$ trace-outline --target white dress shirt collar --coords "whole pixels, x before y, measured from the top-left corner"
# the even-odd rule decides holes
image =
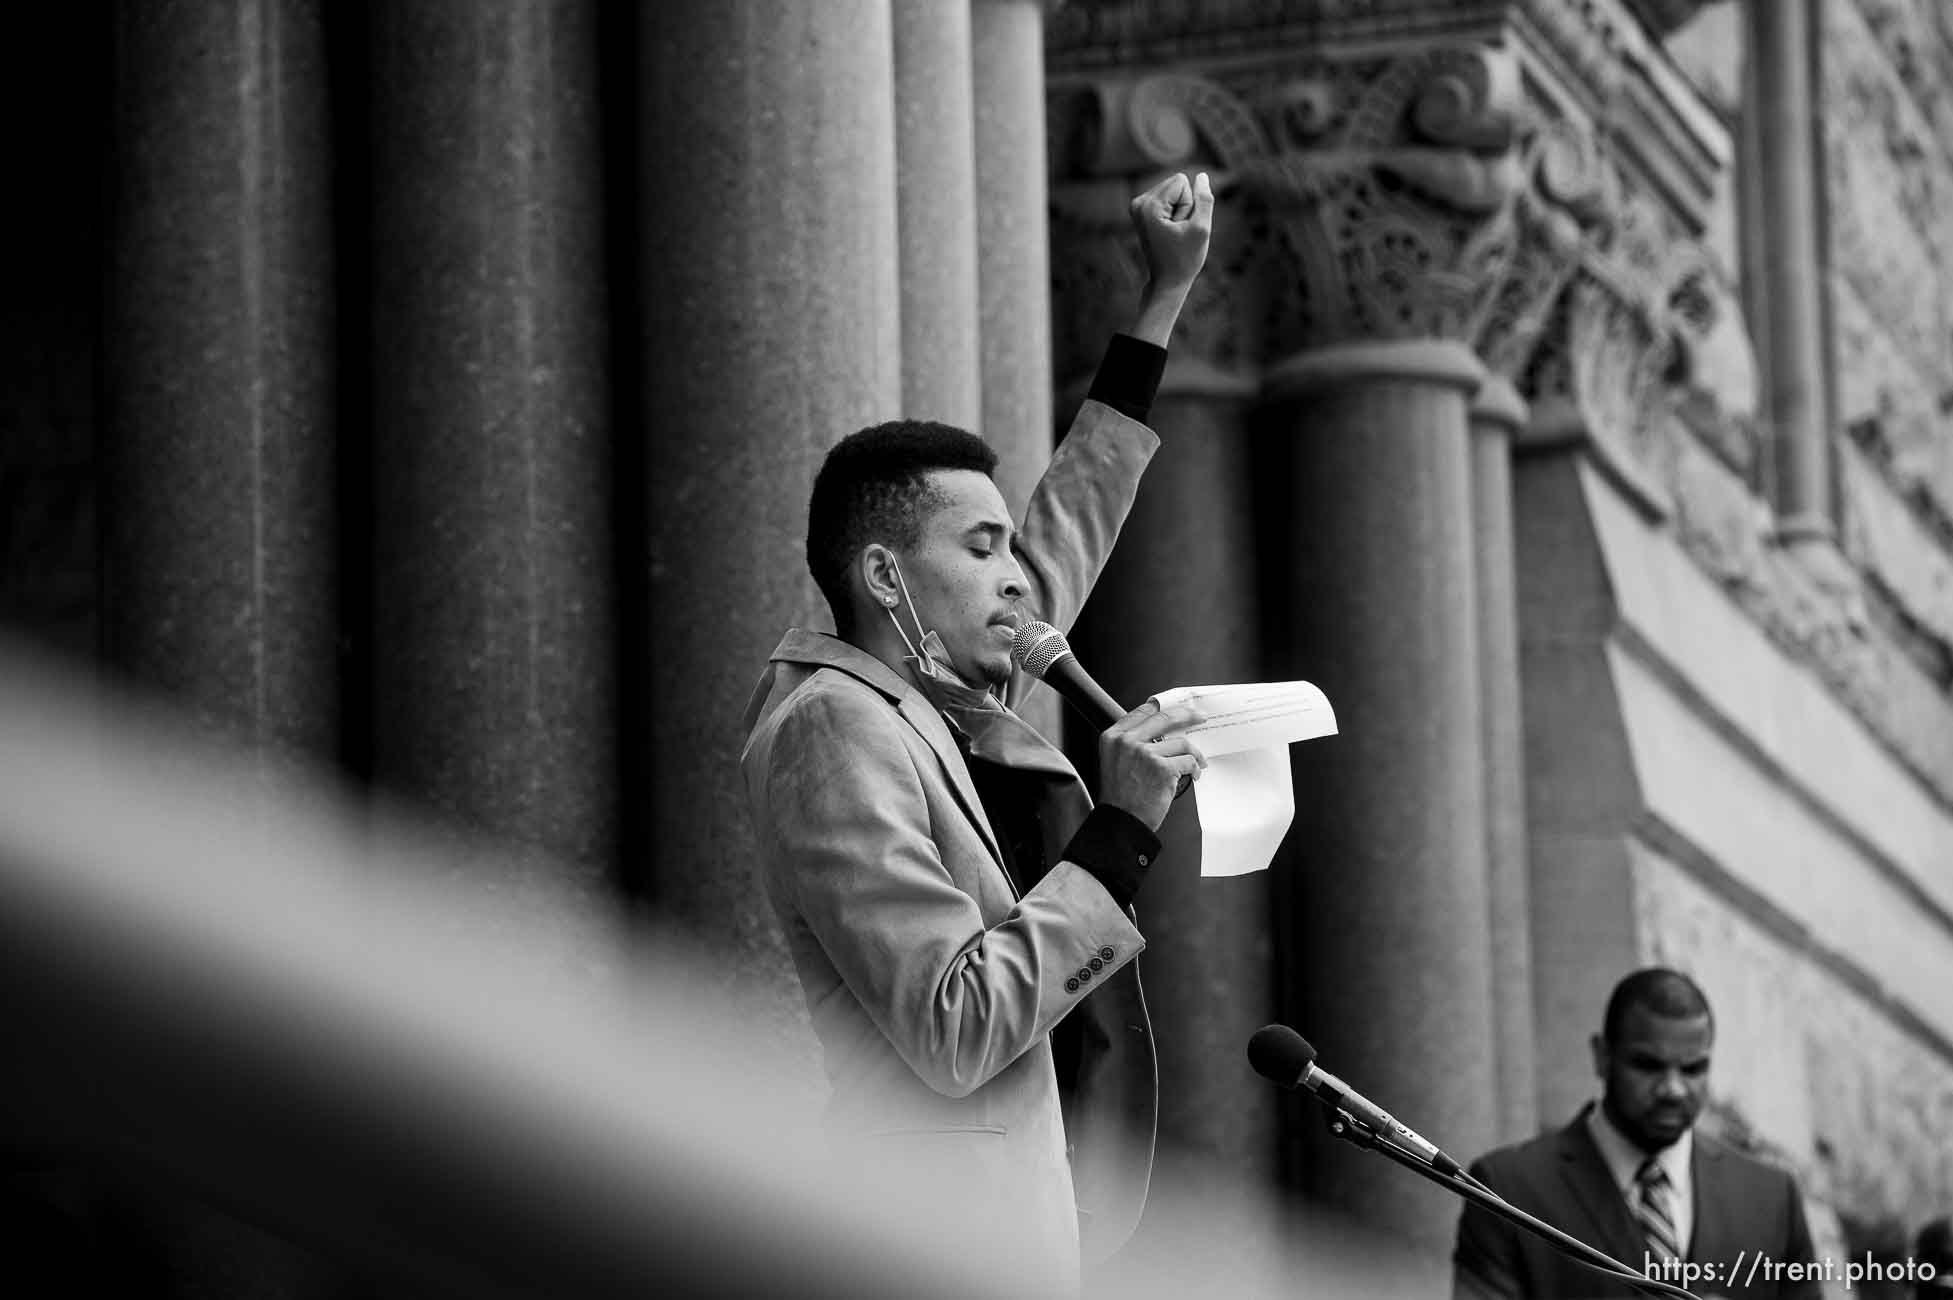
[[[1586,1119],[1588,1129],[1618,1190],[1631,1210],[1638,1204],[1636,1176],[1647,1155],[1618,1129],[1607,1116],[1602,1104],[1596,1100],[1589,1108]],[[1673,1189],[1678,1244],[1684,1259],[1689,1254],[1693,1233],[1694,1189],[1691,1174],[1693,1128],[1684,1131],[1677,1141],[1655,1154]]]

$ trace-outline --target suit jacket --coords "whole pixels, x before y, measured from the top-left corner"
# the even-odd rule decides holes
[[[1687,1261],[1713,1271],[1689,1281],[1663,1276],[1700,1296],[1821,1297],[1820,1283],[1767,1277],[1767,1265],[1816,1259],[1798,1188],[1790,1173],[1749,1158],[1697,1131],[1691,1159],[1695,1220]],[[1511,1203],[1638,1270],[1645,1262],[1646,1241],[1588,1130],[1586,1109],[1567,1127],[1491,1153],[1472,1166],[1472,1173]],[[1646,1295],[1577,1263],[1544,1241],[1472,1204],[1460,1216],[1454,1260],[1454,1297],[1598,1298]],[[1764,1261],[1750,1276],[1752,1260]]]
[[[794,629],[783,638],[753,696],[742,763],[766,890],[782,922],[832,1087],[828,1127],[859,1150],[898,1145],[948,1171],[1013,1243],[1078,1265],[1082,1222],[1088,1258],[1106,1256],[1128,1238],[1142,1209],[1151,1164],[1157,1087],[1152,1041],[1134,960],[1145,942],[1132,917],[1082,867],[1062,860],[1022,892],[1007,872],[968,768],[940,711],[899,673],[838,638]],[[1099,402],[1086,401],[1030,500],[1016,551],[1031,587],[1022,607],[1062,630],[1072,623],[1114,542],[1158,439],[1149,429]],[[1046,842],[1062,848],[1091,802],[1060,752],[1037,740],[1044,752],[1013,760],[1045,771],[1056,796]],[[1087,1017],[1068,1133],[1048,1033],[1082,1004]],[[1033,683],[1017,674],[1005,697],[1015,703]]]

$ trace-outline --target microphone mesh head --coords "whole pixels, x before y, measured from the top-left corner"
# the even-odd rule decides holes
[[[1268,1025],[1256,1031],[1251,1037],[1247,1050],[1248,1059],[1256,1072],[1272,1082],[1291,1089],[1297,1085],[1316,1057],[1316,1051],[1297,1031],[1285,1025]]]
[[[1064,635],[1048,623],[1032,620],[1020,624],[1014,636],[1012,655],[1021,667],[1032,676],[1042,680],[1053,663],[1072,652]]]

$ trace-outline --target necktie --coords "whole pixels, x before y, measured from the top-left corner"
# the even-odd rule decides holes
[[[1674,1190],[1666,1171],[1654,1157],[1649,1157],[1637,1171],[1636,1180],[1639,1193],[1635,1209],[1648,1243],[1649,1253],[1661,1262],[1680,1260],[1679,1237],[1675,1222]]]

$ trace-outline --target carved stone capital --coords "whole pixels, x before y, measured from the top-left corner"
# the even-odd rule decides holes
[[[1106,332],[1120,325],[1144,270],[1125,210],[1128,197],[1165,170],[1208,170],[1222,201],[1209,263],[1183,313],[1175,344],[1228,374],[1264,375],[1277,363],[1316,350],[1377,343],[1448,341],[1473,349],[1491,373],[1544,400],[1547,417],[1624,447],[1653,446],[1645,422],[1660,418],[1676,382],[1716,373],[1704,358],[1730,353],[1733,304],[1699,273],[1684,287],[1684,260],[1702,272],[1690,214],[1671,203],[1672,189],[1620,149],[1618,136],[1575,105],[1528,97],[1513,44],[1396,45],[1331,56],[1273,51],[1260,58],[1060,79],[1049,98],[1053,257],[1061,375],[1091,368]],[[1562,24],[1552,49],[1616,68],[1625,16],[1616,3],[1591,11],[1554,0],[1508,0],[1502,21]],[[1739,383],[1704,400],[1739,415],[1749,404]]]
[[[1204,169],[1213,174],[1225,204],[1200,301],[1189,302],[1185,332],[1204,339],[1214,359],[1251,367],[1306,350],[1350,342],[1447,339],[1473,345],[1492,316],[1517,248],[1516,219],[1530,165],[1558,176],[1565,164],[1543,162],[1554,150],[1521,151],[1524,117],[1516,60],[1498,49],[1448,47],[1353,61],[1298,60],[1225,79],[1178,72],[1090,84],[1054,98],[1052,121],[1054,267],[1060,304],[1140,276],[1136,245],[1124,228],[1127,191],[1163,169]],[[1090,243],[1109,239],[1122,245],[1116,254]],[[1098,177],[1121,179],[1116,194]]]
[[[1275,355],[1346,342],[1438,338],[1471,342],[1490,313],[1514,253],[1513,204],[1519,181],[1509,158],[1482,158],[1433,150],[1408,149],[1315,156],[1290,153],[1243,170],[1242,192],[1262,210],[1271,229],[1270,268],[1294,286],[1268,345]]]
[[[1524,441],[1531,443],[1590,442],[1615,477],[1651,515],[1668,513],[1669,448],[1662,434],[1676,395],[1681,318],[1676,309],[1677,288],[1696,264],[1690,246],[1664,243],[1651,204],[1633,199],[1620,205],[1618,219],[1605,240],[1587,245],[1537,344],[1521,386],[1533,405],[1533,423]]]
[[[1493,373],[1515,383],[1522,376],[1565,288],[1578,266],[1586,243],[1607,227],[1607,179],[1592,134],[1566,119],[1542,123],[1526,143],[1524,167],[1529,182],[1517,195],[1514,208],[1515,246],[1509,269],[1476,338],[1479,353]]]
[[[1232,85],[1248,79],[1242,69],[1256,61],[1280,62],[1304,51],[1323,61],[1388,58],[1426,49],[1490,47],[1518,51],[1526,69],[1526,96],[1555,116],[1580,115],[1599,126],[1612,153],[1631,162],[1698,227],[1733,151],[1727,130],[1660,48],[1661,35],[1703,5],[1697,0],[1277,0],[1072,0],[1047,29],[1047,64],[1055,84],[1116,69],[1175,66],[1187,70],[1204,69]],[[1297,107],[1305,116],[1315,108],[1306,95]]]

